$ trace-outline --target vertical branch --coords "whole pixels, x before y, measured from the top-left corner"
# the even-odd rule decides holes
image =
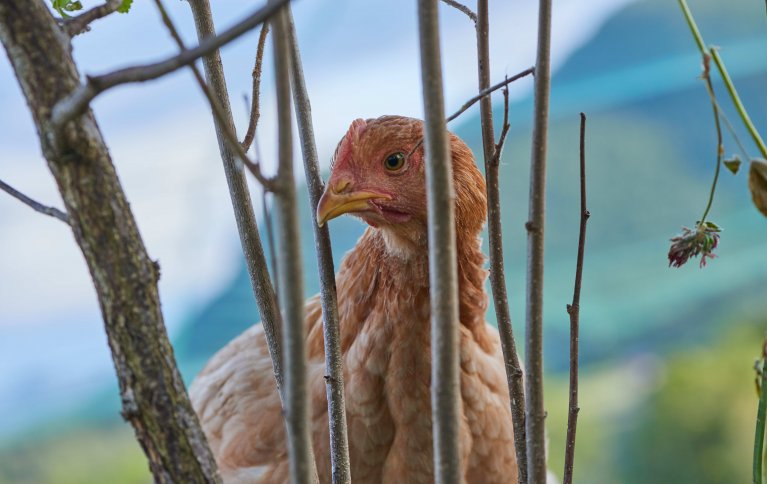
[[[445,122],[437,5],[437,0],[419,0],[418,8],[423,98],[424,96],[426,171],[427,187],[431,325],[432,376],[431,381],[435,479],[439,483],[459,483],[462,479],[458,446],[460,401],[458,339],[458,321],[456,239],[454,212],[452,167]]]
[[[487,192],[490,280],[504,360],[510,399],[518,472],[518,483],[523,484],[527,483],[527,456],[525,436],[525,401],[521,367],[519,361],[511,322],[505,278],[499,187],[499,170],[501,142],[495,147],[491,96],[484,96],[480,102],[480,109]],[[478,0],[476,31],[477,35],[479,91],[490,88],[489,22],[488,0]]]
[[[543,290],[546,163],[550,84],[550,53],[552,0],[539,0],[539,13],[535,86],[534,114],[529,202],[529,219],[526,225],[528,234],[527,263],[526,346],[526,422],[529,483],[542,484],[546,482],[545,417],[543,389]]]
[[[291,58],[285,8],[275,15],[272,21],[273,29],[278,138],[278,189],[275,193],[279,218],[277,229],[277,239],[280,249],[278,255],[279,289],[285,324],[283,334],[283,341],[286,390],[284,403],[288,441],[291,482],[300,484],[318,482],[317,473],[312,448],[309,421],[309,403],[307,395],[307,381],[306,342],[304,327],[304,311],[303,280],[296,191],[293,169],[293,159],[290,81],[290,66]]]
[[[585,146],[585,138],[586,118],[585,114],[581,112],[580,131],[580,222],[575,281],[572,304],[566,306],[570,321],[570,370],[569,393],[569,407],[566,440],[564,475],[564,484],[572,484],[577,421],[577,417],[580,409],[578,403],[579,338],[579,317],[581,284],[587,221],[590,215],[586,202]]]
[[[280,325],[280,315],[277,307],[274,289],[271,282],[248,187],[242,167],[238,166],[236,153],[226,140],[226,130],[234,131],[234,122],[232,116],[227,88],[219,51],[215,50],[212,54],[205,57],[203,62],[207,83],[216,96],[218,103],[225,115],[226,127],[220,119],[214,116],[214,120],[221,155],[242,248],[256,300],[260,313],[278,387],[282,397],[283,389]],[[209,0],[189,0],[197,31],[200,41],[215,34]]]
[[[756,423],[753,460],[753,484],[762,484],[763,466],[763,453],[765,434],[765,420],[767,416],[767,339],[763,347],[761,363],[761,368],[759,368],[759,360],[756,365],[757,377],[757,387],[759,390],[759,399]]]
[[[328,227],[312,223],[313,227],[320,283],[320,290],[323,319],[324,345],[326,372],[325,378],[328,406],[332,483],[337,484],[345,484],[351,482],[346,414],[345,409],[344,385],[335,274]],[[298,121],[305,173],[309,191],[311,214],[315,211],[323,190],[311,116],[311,107],[303,73],[295,26],[288,6],[285,10],[288,18],[288,30],[291,54],[292,84],[296,113]]]

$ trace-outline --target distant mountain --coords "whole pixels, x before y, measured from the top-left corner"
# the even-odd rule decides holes
[[[567,323],[564,309],[572,290],[578,219],[577,148],[578,110],[589,116],[587,141],[590,218],[582,306],[583,357],[586,362],[608,359],[633,351],[672,347],[679,336],[707,337],[721,311],[752,311],[764,308],[762,288],[767,282],[767,222],[751,206],[743,174],[735,177],[723,171],[711,217],[725,229],[718,258],[699,271],[694,261],[680,271],[667,268],[668,239],[684,225],[693,225],[704,209],[715,164],[715,137],[710,104],[699,76],[701,60],[677,4],[655,0],[634,3],[607,22],[598,34],[554,74],[548,177],[546,328],[549,367],[564,368]],[[767,58],[759,54],[767,49],[767,30],[758,5],[726,5],[713,1],[690,2],[706,40],[722,46],[721,52],[756,125],[767,127]],[[501,170],[507,277],[516,332],[523,331],[526,197],[532,100],[527,99],[510,107],[512,128]],[[196,369],[211,353],[259,319],[244,266],[237,278],[207,308],[190,320],[177,345],[182,361],[193,361]],[[362,232],[362,224],[347,217],[331,223],[336,265]],[[301,205],[307,297],[318,291],[308,204]],[[467,113],[452,128],[478,153],[482,153],[477,110]],[[716,82],[719,100],[744,141],[750,141],[740,124],[722,85]],[[495,105],[496,123],[502,122],[501,106]],[[730,137],[725,138],[728,152],[737,148]]]

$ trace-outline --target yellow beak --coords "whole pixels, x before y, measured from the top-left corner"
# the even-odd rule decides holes
[[[337,193],[329,186],[323,194],[317,206],[316,219],[319,226],[323,226],[326,222],[343,214],[347,213],[365,211],[371,207],[367,201],[377,199],[390,200],[391,196],[369,191],[360,191],[345,193]]]

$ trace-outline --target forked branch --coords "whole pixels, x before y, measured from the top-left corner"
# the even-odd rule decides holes
[[[479,94],[465,104],[460,113],[471,105],[474,99],[481,99],[480,110],[487,195],[490,282],[497,319],[510,401],[510,405],[518,469],[517,477],[519,484],[526,484],[528,475],[527,466],[527,451],[525,421],[525,394],[523,384],[523,374],[519,359],[511,321],[505,277],[501,215],[499,168],[501,152],[509,129],[508,113],[509,107],[508,87],[509,79],[490,87],[489,18],[488,0],[479,0],[477,10],[478,20],[476,24],[478,79]],[[496,145],[495,140],[491,99],[488,94],[496,87],[504,86],[504,119],[501,135]],[[518,79],[533,72],[532,68],[511,78]]]
[[[196,81],[207,99],[214,115],[219,120],[219,124],[223,127],[223,133],[227,142],[231,149],[235,151],[242,163],[261,184],[266,191],[274,191],[277,184],[273,178],[269,178],[262,174],[258,160],[254,162],[249,158],[243,145],[238,142],[236,135],[233,130],[225,121],[225,113],[217,100],[205,82],[199,70],[195,64],[188,65],[192,71]],[[161,15],[164,24],[179,48],[183,52],[186,48],[178,32],[168,14],[161,0],[155,0],[155,3]],[[253,129],[255,133],[255,123]]]
[[[63,21],[63,28],[71,38],[90,30],[90,24],[94,21],[105,17],[117,11],[123,0],[107,0],[106,2],[90,9],[75,17]]]
[[[183,51],[179,54],[159,62],[125,68],[102,75],[96,76],[86,76],[86,82],[78,87],[68,96],[60,101],[54,106],[51,118],[51,129],[56,133],[66,123],[84,112],[95,97],[101,93],[111,88],[122,84],[146,81],[156,79],[185,66],[190,65],[198,59],[208,55],[269,19],[279,8],[290,0],[276,0],[255,11],[244,19],[220,34],[202,39],[196,47]]]

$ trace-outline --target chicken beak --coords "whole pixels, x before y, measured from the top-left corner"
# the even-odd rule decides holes
[[[375,192],[367,191],[357,191],[345,193],[338,193],[329,187],[323,194],[318,204],[316,214],[316,221],[321,228],[326,222],[343,214],[355,212],[365,211],[370,208],[369,201],[377,199],[391,200],[390,196]]]

